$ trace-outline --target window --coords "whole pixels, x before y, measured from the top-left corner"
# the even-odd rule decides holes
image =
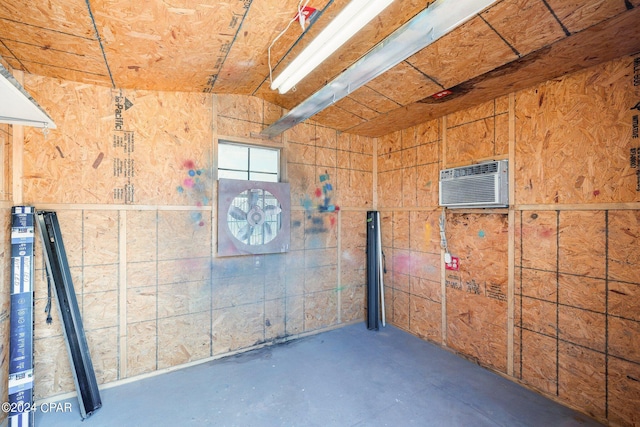
[[[240,144],[223,141],[218,142],[218,178],[275,182],[279,182],[280,156],[280,151],[274,148],[260,147]]]

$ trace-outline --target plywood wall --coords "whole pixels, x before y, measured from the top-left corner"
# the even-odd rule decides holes
[[[383,220],[383,247],[392,267],[385,276],[388,313],[393,324],[446,347],[604,422],[628,426],[640,424],[640,361],[636,344],[640,339],[637,297],[640,291],[639,241],[640,209],[638,116],[640,97],[640,57],[623,58],[489,102],[425,125],[435,130],[431,139],[420,139],[416,128],[380,138],[378,162],[378,198]],[[414,195],[437,180],[440,168],[508,157],[515,184],[512,208],[490,212],[446,210],[449,251],[460,259],[459,271],[441,270],[438,225],[437,189],[433,189],[424,203],[413,204]],[[414,274],[417,265],[431,273],[430,300],[439,304],[423,305],[416,314]],[[435,172],[415,179],[413,154],[406,149],[414,144],[421,153],[430,152]],[[430,234],[432,256],[416,263],[415,235]],[[430,334],[415,329],[412,318],[444,319]],[[413,142],[405,141],[413,133]]]
[[[0,239],[3,243],[0,247],[0,264],[2,273],[0,273],[0,336],[9,338],[10,297],[11,248],[10,244],[11,212],[11,195],[10,191],[11,181],[10,171],[11,159],[11,126],[4,124],[0,124],[0,158],[2,165],[2,170],[0,176]],[[8,398],[8,391],[6,385],[8,381],[9,339],[3,339],[0,343],[0,381],[1,386],[0,400],[5,403]],[[3,423],[8,414],[2,412],[0,416],[0,423]]]
[[[373,175],[373,140],[344,134],[308,121],[271,143],[282,148],[292,190],[292,241],[290,253],[229,258],[216,257],[217,210],[215,172],[215,148],[218,139],[260,143],[252,134],[279,117],[282,110],[255,98],[241,96],[117,90],[28,75],[24,84],[59,126],[45,137],[35,129],[25,134],[24,177],[24,202],[57,212],[98,381],[103,384],[201,360],[364,319],[364,237],[366,211],[371,203]],[[46,283],[39,247],[36,253],[36,398],[46,398],[75,389],[56,312],[52,326],[45,323]],[[197,173],[195,185],[185,185],[191,171]],[[317,195],[328,182],[332,184],[330,194]],[[321,208],[329,202],[334,208],[330,213]]]

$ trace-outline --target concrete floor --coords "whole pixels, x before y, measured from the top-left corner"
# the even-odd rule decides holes
[[[101,391],[103,407],[82,423],[76,398],[60,403],[72,405],[69,412],[37,412],[35,425],[40,427],[157,426],[320,426],[521,426],[595,426],[600,424],[482,368],[400,330],[389,326],[377,332],[367,331],[364,324],[356,324],[325,333],[168,373]]]

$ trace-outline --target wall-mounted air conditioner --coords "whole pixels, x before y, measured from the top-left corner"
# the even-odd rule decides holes
[[[508,160],[500,160],[442,170],[440,171],[439,190],[439,204],[444,207],[457,208],[484,208],[507,207],[509,203],[508,196]]]

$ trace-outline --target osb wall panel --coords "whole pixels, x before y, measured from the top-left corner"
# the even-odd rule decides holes
[[[293,128],[287,136],[289,178],[292,189],[292,221],[291,252],[281,254],[226,258],[215,257],[215,192],[213,186],[214,132],[231,123],[224,136],[250,138],[253,125],[278,118],[281,110],[251,97],[110,90],[30,75],[27,86],[59,125],[46,136],[29,130],[25,143],[25,196],[32,204],[56,204],[72,275],[99,384],[103,384],[223,354],[273,340],[364,318],[364,230],[357,231],[358,218],[372,201],[373,139],[347,135],[311,122]],[[45,398],[75,389],[56,312],[52,326],[45,322],[46,280],[38,242],[37,261],[35,352],[37,362],[36,397]]]
[[[635,344],[640,338],[640,321],[637,315],[637,296],[640,288],[639,259],[635,255],[640,247],[640,236],[637,231],[640,221],[638,211],[567,211],[545,212],[521,211],[516,233],[519,245],[516,255],[516,322],[517,356],[516,376],[533,387],[555,396],[594,417],[623,425],[636,425],[640,419],[637,410],[640,397],[640,387],[635,379],[640,368],[640,355]],[[528,258],[537,250],[546,260],[534,264]]]
[[[12,175],[11,171],[12,157],[12,145],[11,141],[12,135],[12,126],[5,124],[0,124],[0,161],[3,165],[1,174],[0,175],[0,201],[7,201],[11,200],[12,187]]]
[[[440,154],[440,130],[439,121],[432,121],[387,135],[379,139],[377,164],[378,172],[378,204],[380,208],[409,207],[426,207],[437,206],[438,202],[437,194]]]
[[[55,121],[58,127],[45,137],[40,130],[30,129],[25,133],[25,172],[24,189],[26,201],[38,201],[42,203],[156,204],[193,205],[191,198],[211,199],[211,193],[211,96],[202,94],[112,90],[106,88],[26,75],[25,86]],[[202,171],[197,182],[180,192],[191,168]]]
[[[473,163],[482,160],[486,160],[506,155],[508,151],[508,107],[506,111],[501,100],[493,100],[469,109],[460,111],[447,116],[447,122],[446,167],[450,167]]]
[[[459,271],[446,271],[447,323],[447,345],[476,360],[481,364],[506,372],[507,352],[507,219],[505,215],[467,214],[447,213],[448,244],[451,255],[459,258]]]
[[[0,241],[3,242],[0,248],[0,264],[2,267],[2,272],[0,275],[0,334],[3,338],[0,342],[0,398],[4,402],[8,401],[8,387],[7,389],[8,377],[9,345],[10,328],[10,290],[11,252],[10,239],[11,217],[11,209],[3,206],[0,210]],[[4,422],[7,415],[4,411],[0,416],[0,423]]]
[[[387,318],[392,324],[412,332],[418,336],[435,341],[441,341],[441,329],[440,260],[439,235],[437,231],[438,211],[396,211],[394,212],[383,212],[381,216],[382,228],[383,241],[386,271],[384,278],[385,282],[385,306]]]
[[[640,145],[637,138],[637,104],[640,99],[640,87],[637,75],[637,58],[627,57],[562,78],[516,93],[516,169],[516,204],[620,203],[640,201],[637,160],[633,153]]]

